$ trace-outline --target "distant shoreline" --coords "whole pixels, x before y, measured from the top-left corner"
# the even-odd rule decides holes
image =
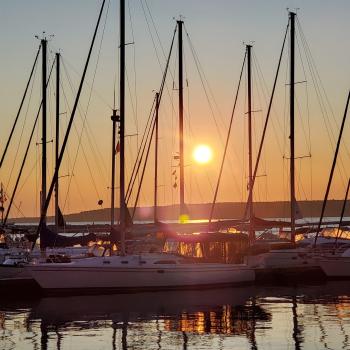
[[[257,217],[268,218],[290,218],[290,202],[278,201],[276,202],[258,202],[254,204],[254,212]],[[239,219],[243,217],[246,203],[238,202],[225,202],[216,204],[213,217],[215,219]],[[64,215],[66,221],[71,222],[98,222],[110,220],[110,208],[101,209],[81,212]],[[211,207],[211,203],[203,204],[188,204],[187,206],[189,219],[194,220],[199,220],[208,219]],[[319,200],[315,201],[302,201],[298,202],[299,207],[303,217],[318,217],[321,211],[322,201]],[[177,220],[179,213],[179,205],[169,205],[167,206],[160,206],[158,209],[159,220]],[[339,200],[330,200],[327,204],[325,215],[327,217],[339,217],[341,212],[343,201]],[[135,216],[135,221],[153,221],[153,207],[138,207]],[[28,217],[26,218],[11,218],[8,222],[19,223],[38,223],[38,217]],[[344,216],[350,216],[350,208],[348,204]],[[118,207],[115,212],[116,221],[119,217],[119,210]],[[48,221],[53,220],[49,215]]]

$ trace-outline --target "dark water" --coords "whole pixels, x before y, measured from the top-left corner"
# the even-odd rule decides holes
[[[0,349],[188,349],[350,349],[350,282],[331,282],[323,285],[290,287],[250,287],[200,291],[170,292],[90,296],[54,297],[19,301],[3,297],[0,301]]]

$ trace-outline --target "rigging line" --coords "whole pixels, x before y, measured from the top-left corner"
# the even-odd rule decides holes
[[[284,49],[285,44],[289,27],[289,19],[288,22],[284,37],[281,51],[279,59],[275,78],[272,91],[270,100],[266,117],[263,131],[261,141],[258,152],[257,158],[254,169],[253,176],[251,182],[252,189],[250,193],[252,193],[254,188],[255,181],[260,160],[263,146],[269,119],[274,96],[280,68],[281,63],[283,55]],[[250,196],[249,194],[247,203],[245,209],[245,213],[244,217],[246,217],[249,207],[248,209],[248,204],[250,201]]]
[[[335,136],[333,128],[329,118],[327,109],[325,104],[323,98],[324,97],[331,113],[330,113],[334,123],[338,128],[338,123],[335,118],[334,112],[330,103],[321,79],[316,65],[313,58],[305,36],[302,30],[301,26],[299,21],[298,26],[299,32],[301,37],[305,53],[310,71],[316,93],[317,98],[320,106],[326,129],[332,150],[334,151]],[[346,175],[346,172],[342,157],[340,154],[339,159],[340,165]],[[339,174],[344,186],[345,186],[345,182],[343,174],[339,168],[337,169]],[[348,146],[344,144],[347,153],[349,154]]]
[[[136,179],[143,156],[148,136],[152,123],[150,118],[154,118],[155,106],[156,98],[154,98],[146,126],[137,155],[132,172],[132,174],[128,186],[126,194],[127,200],[128,201],[131,195],[132,189],[136,180]],[[174,42],[176,33],[176,28],[175,28],[170,48],[168,57],[162,79],[161,85],[159,91],[159,104],[160,104],[163,94],[164,87],[166,83],[166,78]],[[145,140],[145,138],[147,132],[147,136]],[[135,176],[135,178],[132,177]],[[153,116],[152,114],[153,111]],[[147,131],[148,128],[148,133]],[[141,151],[142,148],[142,153]]]
[[[298,98],[296,94],[295,93],[295,98],[298,112],[297,115],[298,118],[299,116],[299,121],[301,125],[302,131],[304,135],[306,146],[308,149],[309,151],[311,147],[310,142],[307,137],[307,134],[304,123],[303,122],[302,114],[301,105]],[[304,67],[299,44],[298,38],[296,35],[296,40],[297,51],[299,54],[300,60],[303,68],[304,74],[304,78],[306,83],[306,77]],[[311,154],[310,150],[309,153]]]
[[[200,62],[190,38],[186,30],[185,28],[186,35],[188,40],[189,46],[191,50],[192,56],[196,66],[198,74],[200,78],[201,84],[204,91],[211,114],[212,117],[220,139],[221,145],[224,146],[223,138],[216,116],[215,118],[215,113],[211,102],[209,97],[210,91],[211,90],[208,82],[203,71],[204,70],[200,68]],[[233,174],[233,167],[229,159],[228,161],[232,172]],[[238,160],[239,158],[236,151],[234,150],[235,155]],[[209,95],[206,86],[207,83],[209,90]],[[219,110],[219,117],[223,118]],[[215,99],[212,95],[213,101],[214,99],[214,104],[216,104]],[[224,127],[226,127],[224,121],[223,123]]]
[[[128,72],[126,67],[125,72],[126,70],[126,77],[128,88],[129,95],[130,97],[130,101],[133,117],[136,129],[136,133],[138,134],[138,123],[136,110],[134,104],[131,88],[130,83]],[[136,100],[135,103],[136,105]]]
[[[139,162],[143,161],[142,160],[144,149],[146,146],[146,144],[148,137],[149,130],[151,127],[154,109],[155,107],[155,98],[154,98],[148,118],[144,132],[142,138],[140,146],[137,153],[135,162],[132,171],[126,193],[127,202],[128,202],[128,198],[130,198],[132,190],[132,186],[133,187],[137,177],[139,166],[140,168]]]
[[[146,167],[150,151],[150,148],[152,144],[152,141],[156,122],[154,117],[153,123],[152,130],[149,140],[148,147],[145,160],[144,163],[140,180],[140,182],[137,193],[134,205],[132,216],[132,220],[133,220],[135,215],[136,209],[138,202],[141,189],[145,172]]]
[[[70,174],[70,178],[73,178],[73,181],[76,187],[80,200],[84,207],[86,211],[87,210],[87,206],[86,205],[87,201],[83,198],[79,185],[79,184],[74,174],[71,170],[69,165],[72,163],[70,153],[69,147],[67,145],[66,156],[67,154],[68,165],[67,174]],[[67,187],[69,188],[66,192],[65,199],[62,207],[61,208],[62,212],[64,212],[67,204],[68,209],[67,210],[69,213],[69,195],[70,191],[71,183],[68,183]],[[69,111],[69,108],[66,96],[63,88],[61,84],[62,90],[62,92],[65,98],[65,102],[67,111]],[[62,132],[64,138],[64,133],[62,129],[61,128],[61,134]],[[78,133],[76,129],[75,127],[75,131],[78,136]]]
[[[143,2],[144,1],[140,0],[141,4],[141,5],[146,22],[149,33],[151,37],[151,39],[153,46],[157,59],[159,65],[162,73],[164,74],[164,70],[163,68],[159,57],[157,48],[155,44],[154,38],[152,34],[151,30],[144,6]],[[168,96],[170,99],[171,101],[171,95],[168,86],[165,81],[165,85],[167,92]],[[177,28],[177,23],[175,26],[175,32],[176,34]],[[176,110],[175,109],[174,105],[172,103],[172,109]],[[172,75],[172,79],[174,80],[174,78]],[[174,35],[175,38],[175,34]]]
[[[140,0],[142,9],[143,11],[146,22],[150,36],[151,36],[151,40],[153,44],[154,50],[155,48],[155,53],[159,64],[162,72],[163,72],[163,68],[160,60],[156,46],[153,35],[152,34],[148,18],[147,17],[143,2],[144,1]]]
[[[184,118],[185,116],[185,120],[187,123],[190,136],[190,143],[192,139],[193,139],[195,143],[197,143],[196,138],[191,125],[191,115],[189,107],[189,94],[188,77],[187,62],[185,52],[183,54],[184,56],[183,61],[184,59],[185,73],[186,82],[188,97],[188,101],[187,99],[188,106],[188,110],[184,111],[185,113]],[[210,187],[212,191],[212,196],[214,193],[214,189],[208,173],[205,169],[204,173],[205,171],[206,178]],[[186,191],[187,198],[190,198],[190,194],[187,188]],[[199,186],[197,177],[194,175],[195,180],[197,183],[199,188]],[[203,198],[200,189],[199,190],[199,193],[202,200]],[[190,172],[191,174],[192,176],[192,172]]]
[[[322,92],[319,85],[323,85],[321,81],[318,74],[316,65],[314,64],[310,49],[309,50],[308,45],[301,29],[302,28],[298,26],[299,31],[302,43],[304,48],[305,54],[310,72],[317,98],[319,104],[321,109],[321,113],[322,113],[329,138],[331,142],[331,146],[334,152],[335,137],[333,129],[329,119],[327,109],[322,98]],[[327,124],[328,121],[329,127]],[[336,121],[336,125],[338,125]]]
[[[333,109],[326,92],[319,73],[315,62],[311,53],[311,52],[310,48],[306,39],[306,37],[303,31],[299,20],[297,16],[297,23],[300,34],[300,36],[305,45],[305,53],[307,53],[310,57],[310,61],[314,69],[316,75],[319,81],[319,85],[320,85],[327,104],[328,104],[328,106],[334,121],[338,128],[339,124],[336,119],[334,113]]]
[[[91,54],[94,44],[97,32],[105,3],[105,0],[103,0],[97,23],[94,32],[91,44],[89,50],[87,59],[85,64],[84,69],[79,86],[78,92],[73,106],[71,117],[70,117],[67,129],[60,152],[58,159],[57,166],[55,167],[55,171],[54,176],[51,182],[49,189],[43,208],[40,218],[40,221],[35,235],[35,239],[32,245],[34,249],[36,241],[38,237],[46,216],[47,211],[55,184],[55,180],[57,177],[62,160],[63,156],[70,132],[79,100],[85,77],[88,66],[90,59]]]
[[[152,23],[158,40],[160,47],[161,47],[164,58],[166,59],[166,56],[164,48],[160,39],[160,37],[156,26],[151,12],[147,2],[147,0],[144,0],[150,17]],[[141,1],[142,3],[142,0]]]
[[[13,205],[22,216],[23,218],[27,218],[26,217],[22,210],[20,209],[20,205],[17,205],[15,201],[13,201],[12,205],[13,203]],[[9,197],[8,193],[5,191],[4,190],[4,194],[8,197]],[[21,202],[20,203],[21,205]]]
[[[137,143],[137,149],[138,147],[139,136],[138,113],[138,107],[137,88],[137,84],[136,63],[136,48],[134,32],[134,27],[132,19],[131,12],[130,2],[128,0],[128,8],[130,24],[131,29],[132,41],[134,43],[133,48],[133,61],[134,81],[134,85],[135,105],[135,113],[136,125],[136,129],[137,137],[136,135]]]
[[[252,112],[257,109],[256,113],[259,112],[259,114],[262,118],[262,113],[263,99],[267,105],[265,98],[264,92],[263,90],[261,81],[259,81],[261,89],[261,95],[258,87],[257,80],[259,80],[256,63],[254,51],[252,47],[252,69],[251,78],[252,82],[251,85],[257,87],[254,89],[252,89],[251,96],[251,103],[253,107]],[[258,121],[256,116],[252,125],[254,140],[254,147],[252,147],[252,152],[258,148],[257,125]],[[262,192],[263,190],[261,185],[258,181],[257,190],[257,201],[262,201]],[[263,154],[262,165],[263,173],[265,174],[267,173],[266,168],[266,153]],[[257,104],[255,96],[257,95],[257,98],[258,104]],[[259,122],[263,122],[261,117]],[[261,106],[260,108],[257,106]],[[253,94],[256,93],[256,95]]]
[[[177,26],[175,26],[175,27],[171,43],[167,60],[162,80],[160,89],[159,91],[160,97],[162,97],[163,91],[166,84],[166,80],[167,72],[169,69],[169,65],[172,52],[174,44],[176,32],[177,32]],[[171,73],[171,70],[170,71]],[[168,92],[169,94],[169,91]]]
[[[23,170],[27,157],[28,153],[37,123],[40,113],[42,106],[42,99],[41,101],[31,132],[27,145],[25,153],[22,162],[16,182],[15,186],[13,190],[12,194],[7,210],[3,223],[3,225],[5,225],[7,221],[16,193],[19,183]],[[46,86],[47,86],[50,80],[52,71],[54,66],[54,61],[51,67],[48,79]]]
[[[37,159],[34,163],[33,167],[30,170],[28,174],[24,180],[23,183],[19,189],[17,193],[18,194],[20,194],[25,185],[29,179],[33,172],[36,168],[39,162],[39,159]]]
[[[100,173],[100,176],[104,178],[107,184],[105,173],[104,175],[101,171],[100,162],[101,161],[105,171],[107,170],[105,163],[101,154],[95,138],[90,126],[89,122],[87,118],[89,108],[92,95],[92,88],[88,99],[88,103],[85,112],[82,112],[80,107],[78,104],[78,113],[82,121],[83,125],[79,139],[79,143],[77,152],[79,151],[81,139],[82,139],[83,132],[85,129],[86,124],[87,126],[87,135],[92,154],[93,154],[95,161]],[[71,88],[72,92],[74,93],[73,85],[70,78],[63,59],[62,60],[63,68]],[[98,57],[95,68],[93,82],[94,84],[98,64],[100,56]],[[100,49],[102,44],[103,37],[102,35]],[[93,148],[93,142],[96,145]]]
[[[347,99],[346,105],[342,122],[340,129],[339,135],[335,152],[333,161],[332,166],[329,177],[327,187],[324,198],[319,222],[317,227],[316,234],[313,246],[315,248],[316,246],[318,237],[322,223],[326,205],[327,203],[329,191],[332,183],[333,175],[336,164],[339,149],[343,132],[345,122],[347,115],[350,97],[350,91],[349,91]]]
[[[33,64],[28,81],[22,98],[16,117],[9,136],[4,150],[2,156],[0,163],[0,168],[1,168],[7,152],[7,150],[11,141],[17,122],[23,105],[26,97],[27,93],[32,77],[34,71],[36,71],[36,66],[39,54],[41,49],[41,45],[40,44]]]
[[[220,168],[218,180],[216,186],[215,192],[211,208],[209,218],[209,224],[211,223],[215,206],[221,178],[223,170],[223,167],[227,151],[229,140],[233,122],[233,119],[236,107],[240,87],[243,73],[246,59],[246,51],[245,53],[239,79],[239,80],[235,98],[235,100],[230,120],[228,132],[225,145],[223,156]]]
[[[255,64],[258,78],[261,86],[261,89],[264,99],[266,109],[268,106],[267,102],[268,98],[267,99],[268,94],[268,90],[267,86],[266,81],[262,72],[261,66],[257,57],[253,49],[252,52],[254,58],[253,63]],[[274,132],[276,136],[276,140],[277,144],[280,149],[280,153],[282,157],[283,155],[283,146],[282,146],[278,137],[278,133],[277,130],[282,130],[282,126],[279,119],[277,118],[278,129],[275,125],[272,118],[271,122],[273,129]],[[272,113],[276,115],[277,115],[275,108],[272,105]]]
[[[192,41],[190,37],[185,24],[184,24],[186,35],[188,39],[191,50],[195,56],[198,63],[199,68],[201,71],[205,82],[209,91],[209,95],[210,94],[218,113],[220,118],[221,118],[221,121],[225,127],[226,129],[226,124],[218,104],[215,98],[213,91],[205,74],[205,72],[201,63],[199,59],[199,57]]]
[[[104,98],[102,94],[98,92],[99,91],[92,87],[93,83],[87,80],[86,83],[86,85],[92,89],[93,91],[103,104],[111,110],[113,110],[113,106]],[[68,60],[66,56],[65,57],[65,61],[67,65],[75,75],[80,76],[80,74],[78,70],[74,67],[73,63],[72,63]],[[55,48],[54,49],[56,51],[60,51]],[[61,54],[62,56],[62,53]]]
[[[267,106],[267,100],[266,96],[264,92],[263,77],[259,76],[259,72],[257,64],[257,58],[253,49],[252,47],[252,68],[253,66],[252,75],[252,86],[256,86],[255,90],[258,97],[259,105],[261,106],[264,102],[264,108],[268,107]],[[253,125],[254,131],[254,135],[255,149],[258,149],[257,136],[257,131],[256,133],[257,126],[255,122]],[[263,157],[263,169],[264,173],[266,173],[267,165],[266,154],[264,154]],[[256,106],[255,101],[255,97],[253,91],[252,92],[252,106]],[[261,125],[262,129],[263,127],[263,122],[262,113],[259,113],[260,116],[259,121]],[[260,93],[258,84],[254,82],[259,81],[260,86],[261,90],[261,95]],[[262,106],[261,109],[261,110],[256,112],[262,112]],[[257,109],[256,107],[254,108]]]
[[[310,122],[309,117],[310,119],[309,112],[309,104],[308,106],[309,100],[307,86],[307,77],[304,62],[302,57],[301,50],[299,42],[298,35],[296,35],[296,40],[297,48],[304,75],[305,85],[306,101],[306,105],[308,116],[307,123],[308,121],[308,136],[309,136],[308,140],[306,135],[305,135],[305,139],[309,142],[307,145],[309,149],[309,153],[311,154],[311,148],[310,129]],[[305,134],[304,127],[303,126],[303,130]],[[298,103],[298,107],[299,109],[299,105]],[[300,37],[300,32],[299,35]]]
[[[305,145],[308,151],[310,156],[311,156],[310,147],[310,143],[308,142],[307,133],[305,126],[303,122],[302,111],[301,105],[298,98],[296,92],[295,94],[295,100],[297,108],[297,112],[296,115],[301,126],[302,133],[304,137]]]
[[[149,7],[147,1],[148,0],[144,0],[145,3],[150,17],[151,21],[157,37],[159,44],[160,48],[161,48],[164,59],[168,58],[167,57],[159,35],[159,33],[157,29],[156,25]],[[171,70],[170,73],[173,80],[174,80],[175,73],[173,76]],[[177,29],[177,24],[175,27],[175,33]],[[142,3],[142,0],[141,1]]]
[[[107,178],[105,173],[101,172],[100,161],[101,161],[103,167],[105,172],[107,173],[107,167],[103,157],[101,153],[100,149],[93,132],[90,125],[89,121],[86,117],[86,133],[91,151],[92,154],[97,165],[99,170],[100,176],[104,178],[105,182],[108,183]],[[69,75],[63,59],[62,57],[62,62],[63,70],[67,78],[68,83],[71,90],[74,95],[74,91],[73,84]],[[84,119],[83,114],[84,114],[81,109],[80,105],[78,105],[78,114],[82,122],[84,123]],[[65,96],[67,107],[67,109],[69,109],[67,99],[66,94]],[[64,88],[61,82],[61,86],[64,92]]]
[[[193,46],[192,47],[191,42],[187,32],[186,32],[189,44],[191,51],[201,82],[209,107],[211,113],[221,141],[223,147],[224,144],[222,140],[223,137],[222,137],[219,126],[217,120],[215,116],[215,113],[209,97],[209,95],[205,85],[205,81],[202,73],[199,66],[199,62],[195,54]]]
[[[147,132],[147,136],[146,136],[143,148],[137,165],[135,175],[134,173],[134,178],[129,183],[130,187],[130,189],[128,185],[129,191],[126,197],[126,203],[128,204],[139,172],[143,159],[144,154],[147,146],[148,141],[149,143],[149,138],[153,138],[150,135],[152,129],[152,125],[154,122],[155,116],[155,112],[154,110],[149,128]],[[152,130],[152,134],[153,136],[153,132]],[[147,152],[146,155],[147,157]]]
[[[95,190],[97,197],[100,198],[100,195],[93,177],[91,169],[83,145],[82,146],[82,150],[84,159],[89,171],[90,177],[90,179]],[[71,170],[72,172],[72,177],[69,178],[66,194],[64,203],[63,208],[64,209],[66,205],[66,203],[71,186],[71,182],[73,177],[73,174],[75,167],[79,151],[80,150],[77,150]],[[67,111],[71,112],[68,104],[67,97],[63,88],[62,84],[61,83],[62,92],[66,105]],[[79,140],[79,133],[77,128],[75,124],[73,126],[77,137]],[[90,146],[91,148],[91,143]]]
[[[17,144],[16,151],[14,157],[13,159],[12,157],[12,162],[11,169],[8,180],[5,187],[6,192],[9,186],[16,163],[22,141],[23,135],[25,128],[28,115],[28,113],[31,102],[33,91],[34,84],[36,76],[37,69],[37,65],[36,64],[34,71],[34,76],[31,82],[30,92],[27,105],[26,108],[24,119],[20,135],[19,141]]]

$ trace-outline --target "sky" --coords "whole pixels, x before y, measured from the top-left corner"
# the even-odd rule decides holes
[[[350,2],[345,0],[326,1],[192,0],[126,0],[126,55],[127,65],[126,128],[127,136],[127,177],[129,177],[155,93],[159,88],[176,21],[181,15],[185,23],[184,47],[185,77],[184,99],[185,111],[185,196],[188,203],[211,202],[218,174],[245,49],[244,43],[253,43],[253,110],[253,156],[256,154],[288,19],[288,8],[297,10],[302,33],[297,32],[296,73],[296,191],[298,200],[323,198],[332,160],[334,147],[350,86],[349,65],[350,60],[349,25]],[[62,71],[61,111],[61,139],[67,123],[88,51],[101,2],[96,0],[30,0],[1,0],[0,5],[0,116],[0,152],[2,152],[14,119],[40,42],[35,37],[45,34],[49,40],[49,67],[55,51],[60,50],[64,64]],[[116,0],[107,1],[75,121],[61,170],[60,203],[64,213],[99,209],[98,200],[102,199],[104,208],[109,207],[110,197],[111,149],[111,120],[114,85],[118,78],[119,6]],[[256,200],[289,200],[288,149],[288,38],[282,62],[273,109],[254,195]],[[174,156],[178,151],[177,42],[175,42],[167,83],[160,109],[160,136],[159,205],[178,203],[178,170]],[[217,201],[244,201],[247,197],[247,132],[246,71],[244,71],[228,152]],[[8,155],[0,172],[0,181],[4,183],[7,193],[11,194],[40,99],[41,60],[39,59],[31,92],[31,98],[26,100]],[[13,216],[38,215],[40,179],[40,121],[15,201]],[[346,126],[330,198],[343,198],[349,173],[349,127]],[[154,156],[151,151],[139,201],[139,205],[153,205],[153,168]],[[191,155],[196,144],[208,144],[213,150],[213,161],[205,165],[196,164]],[[54,78],[48,91],[48,140],[54,140]],[[48,177],[50,183],[54,165],[53,143],[48,143]],[[309,47],[306,51],[303,34]],[[116,90],[118,108],[118,83]],[[131,202],[136,198],[133,192]]]

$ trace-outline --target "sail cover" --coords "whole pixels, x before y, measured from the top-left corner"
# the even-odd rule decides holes
[[[88,235],[71,237],[58,234],[52,231],[44,224],[40,231],[40,245],[42,248],[57,247],[67,247],[77,245],[86,246],[90,242],[96,240],[96,235],[93,233],[89,233]]]

